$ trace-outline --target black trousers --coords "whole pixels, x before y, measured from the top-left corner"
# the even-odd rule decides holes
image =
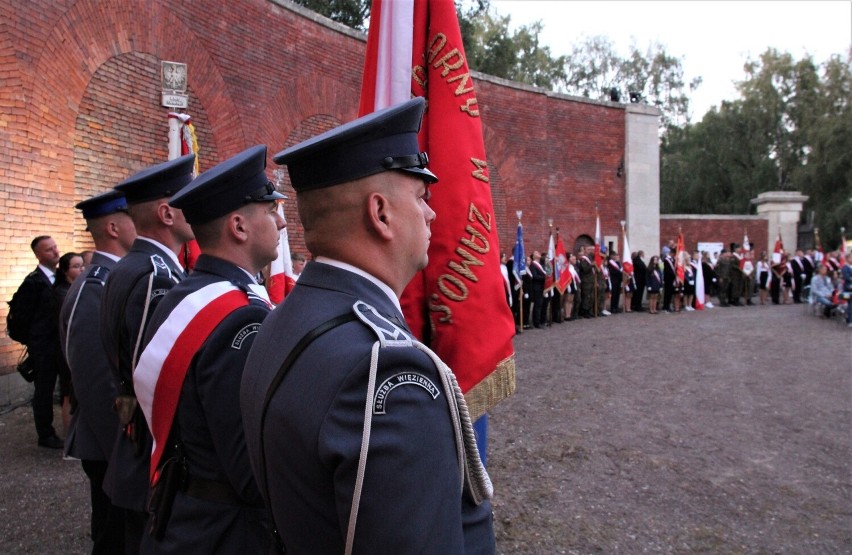
[[[90,482],[91,516],[91,536],[93,543],[92,555],[103,554],[119,554],[124,552],[124,509],[114,506],[103,490],[102,486],[107,467],[107,461],[81,460],[82,467]]]
[[[30,352],[37,374],[34,382],[34,392],[32,400],[32,407],[35,426],[39,439],[46,439],[56,434],[53,425],[53,398],[58,372],[57,367],[49,356],[36,352]]]

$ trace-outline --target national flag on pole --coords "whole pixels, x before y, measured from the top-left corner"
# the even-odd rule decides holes
[[[169,136],[169,160],[191,153],[196,154],[192,174],[194,178],[198,176],[200,166],[198,154],[198,145],[196,133],[189,114],[183,113],[170,112],[168,116],[170,129]],[[192,269],[200,253],[200,248],[194,239],[184,244],[179,255],[179,260],[188,271]]]
[[[679,232],[677,240],[675,255],[676,273],[677,280],[681,283],[683,283],[685,278],[685,258],[684,241],[682,232]]]
[[[513,271],[516,281],[520,285],[522,282],[522,278],[526,270],[526,260],[523,241],[523,230],[522,225],[519,221],[517,228],[516,235],[516,241],[513,250]]]
[[[285,226],[279,233],[278,254],[277,258],[272,261],[270,268],[270,275],[267,284],[267,288],[271,302],[276,305],[281,303],[295,285],[295,279],[293,272],[287,227]],[[284,219],[283,205],[279,203],[277,209],[280,216]]]
[[[555,277],[558,272],[555,257],[555,243],[553,233],[551,230],[549,236],[548,248],[546,256],[546,259],[551,269],[547,274],[545,280],[545,293],[553,290],[556,281]]]
[[[622,262],[622,268],[625,273],[632,274],[634,269],[633,268],[631,253],[629,246],[627,237],[626,230],[623,230]]]
[[[596,208],[596,225],[594,241],[594,264],[598,269],[602,269],[601,242],[601,236],[600,221],[599,214]]]
[[[702,264],[700,259],[693,262],[693,264],[695,275],[695,291],[694,302],[696,310],[704,310],[705,306],[704,300],[705,296],[705,287]]]
[[[430,205],[438,215],[432,227],[428,267],[410,282],[401,301],[407,322],[416,335],[422,339],[454,370],[474,420],[515,390],[515,362],[512,339],[516,330],[508,304],[493,302],[502,295],[498,234],[495,223],[479,108],[464,52],[455,6],[451,0],[373,0],[360,105],[361,115],[418,96],[426,97],[427,103],[420,134],[421,145],[430,157],[429,167],[441,180],[432,190]]]
[[[779,231],[774,247],[772,256],[772,260],[773,264],[779,264],[781,261],[783,249],[783,245],[781,235]]]
[[[556,259],[555,267],[559,268],[559,272],[556,278],[556,289],[563,295],[567,287],[572,280],[572,276],[569,268],[565,267],[568,262],[568,257],[561,238],[557,235],[557,240],[555,249]]]
[[[133,374],[134,388],[139,405],[144,414],[153,438],[150,469],[150,481],[152,485],[157,483],[159,462],[165,452],[185,377],[193,358],[214,329],[231,313],[249,302],[246,293],[228,282],[216,282],[186,296],[173,310],[166,321],[160,326],[143,352]]]

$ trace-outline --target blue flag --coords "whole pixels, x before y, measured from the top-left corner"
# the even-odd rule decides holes
[[[514,260],[513,267],[513,272],[517,280],[520,281],[522,276],[526,271],[526,264],[523,241],[523,233],[522,226],[519,222],[517,229],[517,236],[515,245],[513,251],[513,256]]]

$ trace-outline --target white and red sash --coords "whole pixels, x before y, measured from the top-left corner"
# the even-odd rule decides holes
[[[184,380],[192,359],[213,330],[233,311],[250,303],[246,293],[228,282],[216,282],[186,296],[174,309],[152,338],[142,354],[134,373],[134,387],[139,404],[143,411],[153,438],[150,471],[151,484],[155,485],[158,478],[157,469],[165,450],[177,407]]]

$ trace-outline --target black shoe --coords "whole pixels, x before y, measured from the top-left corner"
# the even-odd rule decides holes
[[[59,439],[56,435],[52,435],[45,438],[40,438],[38,441],[38,446],[53,449],[59,449],[63,448],[63,441]]]

